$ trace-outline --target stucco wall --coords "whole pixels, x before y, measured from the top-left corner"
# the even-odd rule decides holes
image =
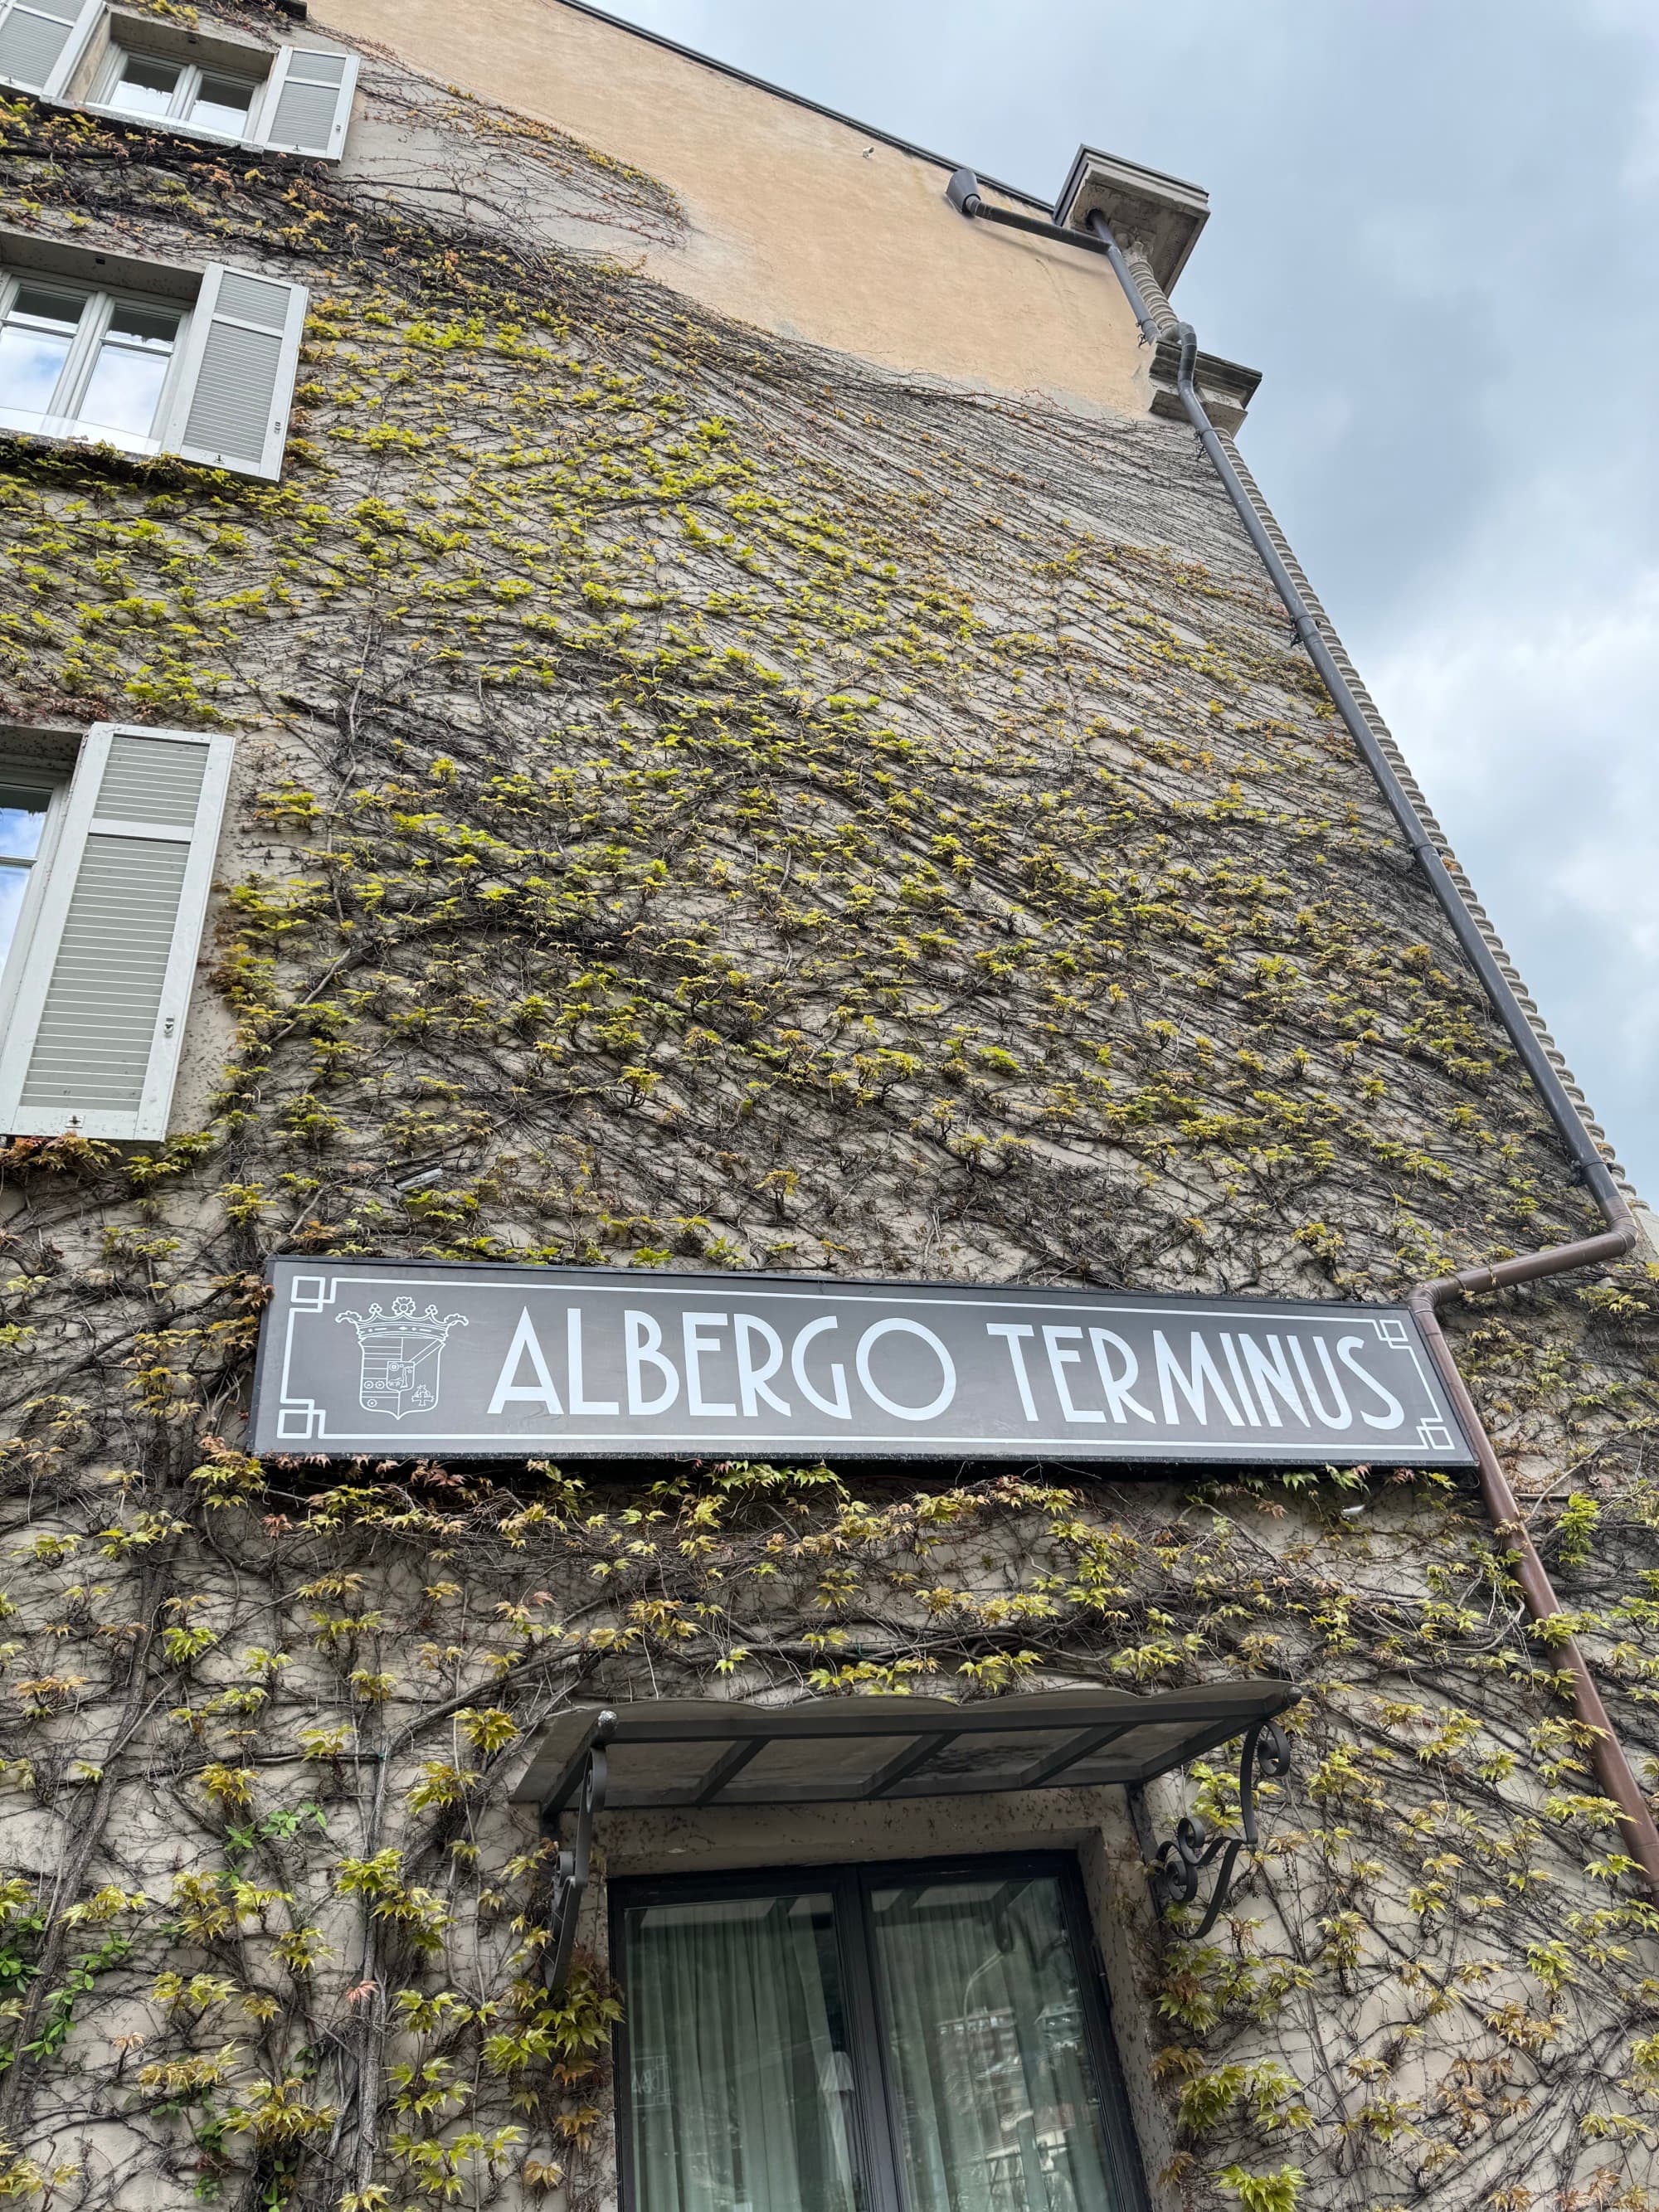
[[[550,0],[317,0],[311,23],[383,46],[424,71],[579,136],[599,151],[647,171],[678,193],[690,216],[690,233],[674,247],[642,239],[628,258],[708,307],[775,333],[843,350],[903,372],[958,380],[1006,392],[1034,391],[1138,413],[1147,404],[1146,362],[1132,316],[1108,270],[1092,258],[962,220],[943,200],[945,169]]]

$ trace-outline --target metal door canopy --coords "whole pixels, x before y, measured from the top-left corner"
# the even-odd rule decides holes
[[[512,1802],[538,1804],[549,1822],[579,1797],[591,1750],[602,1746],[608,1769],[605,1801],[608,1812],[856,1802],[1068,1786],[1140,1785],[1225,1743],[1299,1701],[1300,1691],[1285,1681],[1247,1680],[1143,1694],[1095,1687],[1016,1694],[967,1704],[923,1697],[812,1698],[770,1706],[735,1699],[651,1700],[568,1709],[545,1728]]]
[[[1472,1466],[1474,1457],[1410,1313],[1394,1306],[1158,1297],[1111,1291],[833,1280],[742,1273],[698,1274],[498,1264],[278,1259],[269,1264],[271,1296],[262,1328],[252,1421],[255,1452],[341,1457],[668,1456],[1168,1462],[1218,1465],[1311,1463]]]

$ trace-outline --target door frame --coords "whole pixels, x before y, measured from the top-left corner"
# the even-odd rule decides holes
[[[626,1914],[641,1906],[814,1890],[830,1894],[860,2120],[858,2147],[867,2212],[909,2212],[902,2195],[892,2070],[882,2061],[885,2039],[876,1984],[869,1893],[872,1888],[926,1882],[1047,1877],[1054,1880],[1079,1980],[1086,2053],[1103,2124],[1106,2155],[1123,2212],[1149,2212],[1149,2197],[1111,2021],[1111,2005],[1101,1954],[1076,1855],[1065,1850],[777,1865],[620,1878],[608,1883],[610,1970],[623,1992],[625,2009],[612,2032],[618,2202],[623,2212],[640,2212],[634,2168],[629,2028],[627,2008]]]

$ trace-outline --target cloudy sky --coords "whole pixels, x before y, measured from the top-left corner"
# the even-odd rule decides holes
[[[768,0],[610,0],[613,12],[1048,198],[1084,140],[1203,184],[1214,212],[1176,298],[1209,348],[1267,372],[1243,441],[1249,458],[1627,1167],[1659,1201],[1659,458],[1653,392],[1659,320],[1659,8],[1655,0],[840,0],[811,9]]]

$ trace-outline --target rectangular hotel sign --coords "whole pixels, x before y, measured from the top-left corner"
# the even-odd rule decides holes
[[[252,1447],[257,1453],[332,1457],[799,1456],[1267,1463],[1472,1465],[1473,1456],[1411,1315],[1400,1307],[1150,1297],[1107,1291],[848,1281],[743,1273],[702,1274],[509,1265],[281,1259],[272,1261],[254,1391]]]

